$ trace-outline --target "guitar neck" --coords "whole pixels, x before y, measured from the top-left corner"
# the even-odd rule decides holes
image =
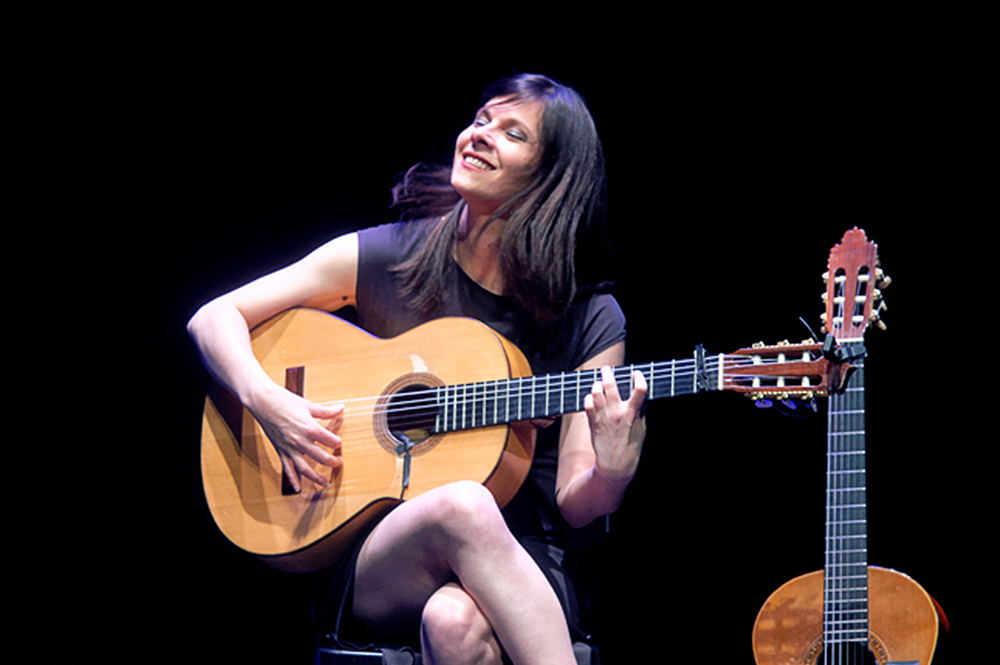
[[[824,570],[824,642],[828,645],[856,643],[866,644],[868,639],[868,592],[865,445],[865,406],[863,362],[857,361],[843,393],[831,395],[829,402],[826,513],[826,550]]]
[[[439,433],[490,426],[532,419],[553,417],[584,410],[584,400],[595,382],[601,380],[601,370],[595,369],[440,387],[435,390],[435,433]],[[690,359],[622,366],[614,369],[616,382],[621,395],[626,398],[634,387],[634,370],[642,371],[648,383],[647,399],[654,399],[691,394],[718,388],[723,360],[719,357],[705,358],[699,346],[694,357]]]

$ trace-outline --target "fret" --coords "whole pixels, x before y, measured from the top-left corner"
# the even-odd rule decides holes
[[[469,401],[467,395],[469,389],[467,385],[461,387],[461,428],[464,429],[466,425],[467,421],[468,405]]]
[[[852,562],[837,562],[827,563],[827,566],[834,567],[864,566],[864,562],[859,562],[856,561]],[[839,557],[850,554],[861,554],[867,552],[867,550],[851,550],[849,551],[838,552]],[[835,579],[841,580],[846,579],[846,576],[839,576]],[[866,571],[864,576],[860,575],[855,577],[867,577]]]
[[[482,392],[480,418],[480,422],[482,426],[485,426],[487,422],[487,407],[488,403],[487,394],[487,384],[482,383]]]
[[[696,370],[692,372],[691,382],[691,386],[690,390],[693,394],[698,392],[698,373],[696,368]],[[695,366],[697,369],[698,362],[698,351],[696,350],[694,361],[695,362]]]
[[[853,629],[847,628],[840,630],[830,630],[826,635],[825,640],[833,644],[840,642],[867,641],[868,637],[867,632],[867,627],[858,627]],[[867,618],[863,622],[867,625]]]
[[[845,601],[844,606],[836,617],[831,617],[827,624],[833,626],[859,622],[865,620],[868,613],[866,609],[862,607],[848,607],[849,603]]]
[[[470,427],[476,427],[476,417],[478,409],[477,406],[479,401],[477,397],[477,388],[479,384],[474,383],[469,386],[470,392],[470,400],[469,409]]]
[[[582,405],[581,388],[582,380],[576,380],[576,393],[575,404],[579,406]]]
[[[845,633],[857,631],[866,629],[861,625],[867,623],[867,613],[863,613],[859,618],[845,618],[831,621],[827,624],[835,632]]]
[[[517,414],[516,418],[519,420],[525,420],[521,417],[524,415],[524,379],[515,379],[516,382],[517,380],[518,388],[516,392],[517,396]]]
[[[442,400],[443,389],[438,389],[434,391],[435,395],[436,410],[434,431],[442,431],[442,419],[447,407],[446,400]]]
[[[504,382],[506,389],[505,400],[504,419],[505,423],[510,421],[510,407],[511,403],[510,394],[510,384],[509,380]]]
[[[834,437],[845,437],[860,436],[864,436],[865,432],[864,430],[859,430],[855,431],[850,431],[832,432],[827,436]]]
[[[864,474],[866,469],[862,468],[860,469],[853,469],[831,471],[827,475],[834,476],[846,475],[855,474]]]
[[[565,381],[566,375],[564,373],[560,375],[559,405],[558,413],[562,413],[565,412]]]

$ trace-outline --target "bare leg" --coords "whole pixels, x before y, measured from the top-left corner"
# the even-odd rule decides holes
[[[421,646],[424,662],[430,665],[453,664],[470,665],[501,665],[502,650],[485,615],[467,592],[455,583],[449,583],[434,593],[425,605],[421,619]]]
[[[493,496],[478,483],[460,482],[438,488],[399,506],[374,529],[362,549],[357,566],[354,605],[355,615],[375,629],[405,622],[430,621],[440,615],[432,603],[425,613],[425,606],[433,596],[435,603],[458,598],[454,592],[460,587],[480,610],[511,658],[517,665],[575,665],[571,642],[559,602],[540,569],[509,532]],[[434,648],[433,631],[439,627],[426,625],[422,634]],[[450,663],[442,653],[436,664]],[[447,591],[438,592],[454,581]]]

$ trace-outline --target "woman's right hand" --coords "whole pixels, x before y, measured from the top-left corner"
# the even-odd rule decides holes
[[[287,477],[296,491],[301,491],[301,478],[305,477],[323,487],[329,486],[329,480],[315,468],[316,463],[335,469],[343,463],[340,454],[341,438],[336,434],[343,416],[343,406],[320,406],[292,393],[269,378],[253,354],[250,331],[267,319],[294,307],[308,307],[328,312],[354,304],[358,266],[358,234],[350,233],[334,239],[287,267],[264,276],[203,305],[188,323],[188,328],[210,373],[231,391],[259,422],[278,453]]]
[[[246,406],[261,426],[278,453],[286,476],[297,493],[302,489],[301,478],[304,477],[323,487],[329,486],[329,479],[319,472],[310,461],[332,468],[338,467],[344,462],[340,453],[342,440],[336,433],[342,423],[344,405],[323,406],[315,404],[275,384],[256,397]]]

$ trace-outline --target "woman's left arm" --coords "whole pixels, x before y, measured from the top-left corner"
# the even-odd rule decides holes
[[[642,410],[647,390],[646,380],[640,372],[635,372],[633,393],[627,397],[620,394],[611,369],[623,364],[625,351],[624,342],[620,342],[585,362],[579,370],[602,368],[602,379],[595,382],[585,401],[585,411],[563,416],[560,435],[556,495],[558,505],[565,519],[574,527],[585,526],[598,517],[612,513],[618,507],[637,468],[645,435],[645,421]]]

